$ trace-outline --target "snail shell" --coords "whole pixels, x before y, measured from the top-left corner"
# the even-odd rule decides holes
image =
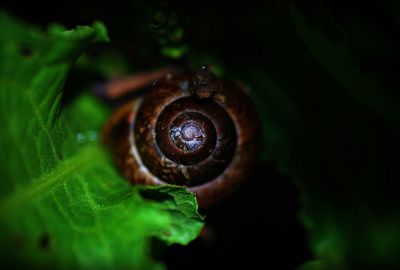
[[[122,171],[128,181],[138,184],[153,185],[172,184],[185,186],[196,194],[200,207],[206,207],[223,198],[234,190],[245,180],[255,163],[259,145],[259,120],[249,97],[245,92],[241,84],[217,79],[205,70],[201,70],[196,72],[169,74],[163,79],[154,83],[153,87],[144,97],[138,98],[117,109],[106,124],[103,130],[103,137],[106,143],[114,152],[117,165]]]

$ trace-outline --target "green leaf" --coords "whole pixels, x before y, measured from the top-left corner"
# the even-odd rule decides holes
[[[53,26],[45,33],[0,11],[0,121],[2,128],[0,143],[2,153],[0,163],[0,242],[2,260],[18,266],[29,266],[68,268],[158,268],[163,266],[152,259],[150,243],[152,237],[157,237],[169,243],[186,244],[197,236],[203,225],[202,218],[197,212],[197,205],[194,195],[179,187],[133,187],[120,177],[99,142],[99,131],[109,112],[91,96],[84,94],[61,106],[63,87],[68,72],[78,57],[90,43],[107,40],[106,28],[99,21],[91,27],[81,27],[68,31],[59,26]],[[149,200],[149,193],[158,198],[163,200]]]

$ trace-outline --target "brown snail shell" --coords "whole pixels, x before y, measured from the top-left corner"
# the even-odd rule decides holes
[[[127,180],[135,184],[155,185],[170,184],[183,185],[196,194],[200,207],[206,207],[210,205],[229,194],[241,183],[245,180],[255,163],[259,145],[260,125],[258,116],[249,97],[240,83],[229,82],[221,79],[216,79],[206,71],[202,70],[197,72],[169,74],[163,79],[155,83],[152,89],[145,96],[132,101],[116,110],[106,124],[103,131],[103,137],[108,146],[114,151],[117,165],[122,171]]]

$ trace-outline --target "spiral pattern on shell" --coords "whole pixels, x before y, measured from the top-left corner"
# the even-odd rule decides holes
[[[200,207],[206,207],[229,194],[241,183],[246,179],[254,164],[259,146],[259,122],[258,117],[250,100],[240,84],[221,80],[200,72],[196,73],[170,75],[154,84],[152,89],[142,98],[136,100],[118,109],[110,119],[103,130],[103,134],[108,144],[114,151],[117,163],[122,170],[126,178],[133,183],[154,185],[165,184],[173,184],[185,186],[196,194]]]

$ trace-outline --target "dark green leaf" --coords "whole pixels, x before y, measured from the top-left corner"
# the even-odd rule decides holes
[[[385,119],[390,123],[395,125],[400,126],[399,120],[397,116],[400,112],[397,103],[398,96],[382,89],[388,88],[377,77],[363,73],[360,61],[350,45],[344,32],[340,30],[334,19],[322,5],[314,5],[320,17],[327,21],[325,25],[321,24],[320,20],[315,20],[311,17],[307,17],[300,13],[292,2],[290,6],[290,12],[291,18],[297,31],[307,46],[321,64],[353,97],[359,103],[371,109],[377,114]]]

